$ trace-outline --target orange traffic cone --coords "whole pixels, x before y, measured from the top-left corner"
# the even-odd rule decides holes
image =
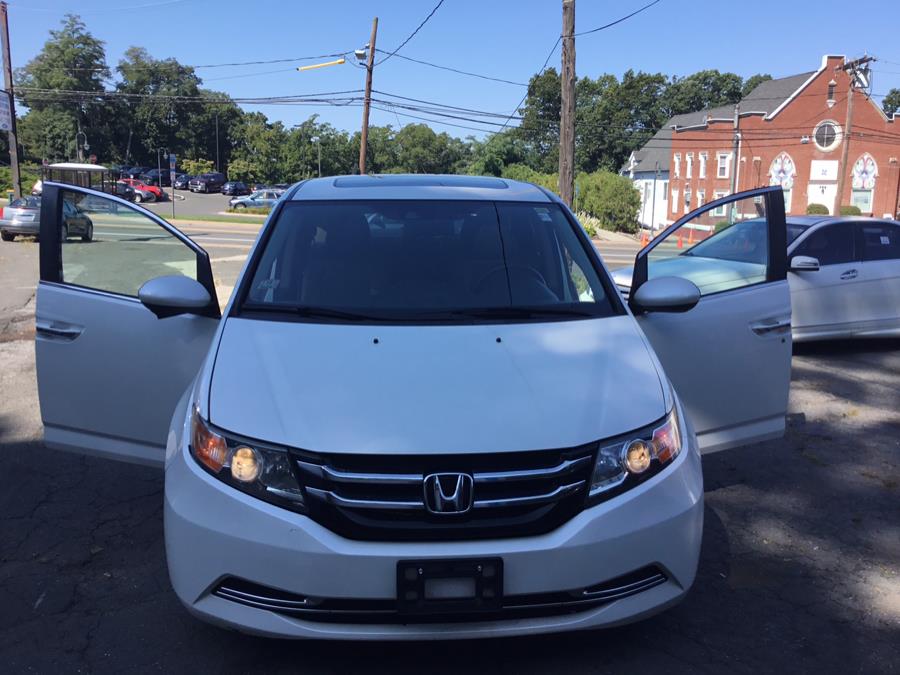
[[[683,249],[683,237],[682,233],[679,233],[677,243],[677,248],[681,249],[682,247]]]
[[[648,242],[648,236],[646,231],[642,231],[640,243],[640,246],[643,248]]]
[[[689,233],[688,244],[693,244],[693,235],[694,231],[693,228],[689,228]]]

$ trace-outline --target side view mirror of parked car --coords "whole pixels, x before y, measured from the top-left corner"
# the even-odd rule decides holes
[[[209,293],[199,282],[189,277],[178,275],[157,277],[148,281],[140,288],[138,294],[139,300],[160,319],[183,314],[195,313],[208,307],[211,300]]]
[[[634,294],[631,305],[639,311],[650,312],[684,312],[690,310],[699,302],[701,295],[699,288],[692,282],[682,277],[664,276],[649,280],[640,286]]]
[[[791,258],[790,266],[790,270],[794,272],[814,271],[818,271],[820,267],[819,259],[808,256],[798,255]]]

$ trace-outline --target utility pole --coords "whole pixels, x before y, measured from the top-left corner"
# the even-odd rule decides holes
[[[215,116],[215,123],[216,145],[216,172],[220,172],[219,153],[219,133],[218,116],[218,112],[216,109]]]
[[[659,163],[658,159],[655,163],[655,173],[652,192],[652,201],[650,223],[651,235],[656,230],[655,223],[656,190],[659,179]]]
[[[368,134],[369,118],[374,61],[376,49],[376,42],[378,22],[378,18],[374,17],[373,22],[370,40],[368,47],[368,58],[366,68],[366,76],[362,125],[361,132],[359,162],[359,171],[361,175],[366,173],[367,138]]]
[[[8,6],[4,0],[0,5],[0,23],[2,23],[3,57],[3,66],[5,93],[9,100],[10,120],[10,126],[8,134],[11,172],[12,176],[13,192],[15,198],[21,197],[21,179],[19,163],[14,91],[13,86],[8,19]]]
[[[574,192],[575,117],[575,0],[563,0],[562,5],[563,14],[562,21],[561,108],[559,160],[559,190],[561,198],[571,208],[573,204]]]
[[[733,165],[731,168],[731,176],[730,193],[735,194],[738,188],[738,172],[740,161],[739,157],[741,136],[739,131],[740,111],[739,105],[735,103],[733,117],[733,127],[734,131],[733,136],[732,159]]]
[[[868,68],[859,68],[875,60],[874,57],[866,56],[846,63],[841,69],[849,74],[849,86],[847,104],[847,113],[838,182],[836,212],[839,213],[842,204],[847,175],[849,171],[848,163],[849,147],[852,134],[852,124],[854,92],[857,80],[865,82],[868,78]]]

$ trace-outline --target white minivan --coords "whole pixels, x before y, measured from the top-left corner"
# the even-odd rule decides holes
[[[681,601],[695,580],[704,520],[700,452],[730,448],[782,435],[788,396],[791,344],[784,210],[781,189],[763,188],[717,200],[675,223],[637,255],[629,300],[623,300],[581,226],[554,194],[533,185],[496,178],[453,176],[349,176],[306,181],[289,188],[265,223],[221,316],[208,254],[159,216],[114,197],[59,183],[44,183],[36,321],[36,355],[41,408],[47,445],[165,467],[165,540],[171,582],[186,609],[204,620],[260,635],[301,638],[432,639],[504,636],[611,626],[645,617]],[[765,219],[746,246],[760,246],[752,268],[705,257],[704,269],[732,280],[705,291],[684,277],[652,275],[652,266],[683,249],[683,241],[748,218]],[[110,202],[92,214],[96,235],[89,246],[59,241],[64,204],[77,205]]]

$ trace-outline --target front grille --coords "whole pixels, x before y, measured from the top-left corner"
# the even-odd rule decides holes
[[[667,578],[664,572],[655,566],[648,566],[627,574],[587,588],[559,592],[513,595],[504,597],[500,610],[466,612],[462,611],[407,614],[399,611],[397,600],[390,599],[323,598],[294,594],[232,577],[224,579],[213,589],[213,595],[226,600],[247,606],[310,621],[352,623],[420,623],[503,620],[570,614],[590,609],[643,592],[666,582]]]
[[[375,540],[438,540],[513,537],[545,533],[557,527],[577,513],[583,506],[593,464],[595,444],[562,450],[438,456],[294,455],[297,476],[305,491],[310,517],[337,533],[352,539]],[[426,505],[424,482],[426,476],[436,473],[458,473],[472,477],[471,507],[465,513],[432,513]]]

